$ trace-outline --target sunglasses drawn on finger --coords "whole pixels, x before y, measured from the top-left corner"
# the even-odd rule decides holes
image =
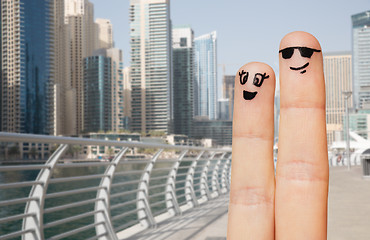
[[[306,58],[310,59],[312,55],[316,52],[321,52],[321,50],[311,48],[307,47],[295,46],[293,47],[289,47],[279,50],[279,53],[281,53],[283,59],[291,59],[295,52],[298,52],[294,50],[298,50],[302,58]],[[309,61],[307,61],[307,62],[300,66],[290,66],[290,69],[294,71],[299,71],[301,75],[302,74],[306,73],[307,69],[307,68],[309,65]]]
[[[255,87],[260,88],[264,82],[264,80],[270,78],[268,77],[270,76],[265,73],[255,73],[253,78],[253,82],[252,83]],[[247,72],[243,70],[242,69],[239,73],[239,81],[241,85],[245,85],[248,81],[249,79],[249,72]],[[246,100],[251,100],[255,98],[258,92],[259,91],[251,91],[243,90],[243,98]],[[252,75],[251,73],[251,77],[252,79]]]

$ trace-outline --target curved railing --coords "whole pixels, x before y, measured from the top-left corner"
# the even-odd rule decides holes
[[[154,227],[161,222],[184,212],[220,195],[228,192],[230,183],[231,149],[221,149],[167,145],[163,144],[148,144],[140,142],[110,141],[90,139],[6,133],[0,133],[0,152],[2,164],[0,168],[0,239],[125,239],[148,228]],[[45,155],[51,154],[47,161],[42,161],[40,152]],[[33,156],[32,159],[19,161],[26,156]],[[100,153],[106,157],[101,159]]]

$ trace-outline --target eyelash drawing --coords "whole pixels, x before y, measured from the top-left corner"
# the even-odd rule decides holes
[[[269,78],[269,75],[266,75],[266,73],[262,74],[260,73],[256,73],[253,80],[253,84],[257,87],[261,87],[262,83],[263,85],[264,80]]]
[[[249,72],[245,72],[243,69],[241,73],[239,72],[240,81],[241,85],[243,85],[247,82],[249,74]],[[243,77],[242,77],[245,73],[246,75]]]

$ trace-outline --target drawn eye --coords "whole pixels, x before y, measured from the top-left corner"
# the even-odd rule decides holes
[[[249,74],[248,72],[244,72],[244,70],[242,70],[241,74],[239,71],[240,81],[241,85],[243,85],[247,82]],[[245,73],[246,75],[243,77],[243,76]]]
[[[266,76],[266,73],[262,74],[260,73],[256,73],[253,80],[253,84],[257,87],[261,87],[262,83],[263,85],[264,79],[270,78],[269,77],[269,75]]]

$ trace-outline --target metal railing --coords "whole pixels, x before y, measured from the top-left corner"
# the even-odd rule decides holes
[[[5,133],[0,133],[0,239],[125,239],[148,228],[154,227],[161,222],[171,218],[229,191],[231,160],[231,149],[221,149],[155,144],[148,144],[140,142],[110,141],[104,140]],[[45,161],[41,158],[50,155]]]

